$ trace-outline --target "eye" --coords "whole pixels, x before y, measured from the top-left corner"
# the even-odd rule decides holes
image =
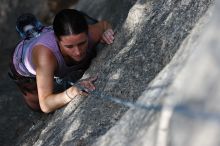
[[[79,42],[78,46],[81,46],[86,44],[87,42],[88,41],[84,41],[80,43]]]
[[[66,48],[73,48],[75,46],[73,45],[65,45]]]

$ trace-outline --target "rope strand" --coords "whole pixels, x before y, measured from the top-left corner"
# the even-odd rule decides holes
[[[89,91],[86,88],[82,87],[79,83],[75,83],[71,82],[68,81],[67,83],[73,86],[75,86],[82,91],[87,91],[91,95],[102,98],[109,101],[116,103],[120,105],[123,105],[130,108],[142,109],[148,111],[152,110],[156,112],[158,112],[162,111],[163,107],[172,109],[174,112],[178,113],[183,116],[187,117],[191,119],[195,119],[199,120],[216,122],[220,124],[220,114],[218,113],[202,112],[197,110],[191,109],[188,105],[184,104],[174,105],[163,105],[159,104],[155,105],[151,104],[152,105],[148,105],[137,103],[135,103],[121,99],[117,97],[115,97],[108,95],[104,94],[104,93],[97,90],[91,91]]]

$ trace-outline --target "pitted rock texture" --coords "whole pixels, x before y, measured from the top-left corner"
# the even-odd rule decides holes
[[[100,20],[105,19],[112,22],[116,35],[114,44],[109,46],[99,46],[98,56],[94,60],[91,66],[87,71],[84,76],[85,77],[96,75],[99,77],[95,84],[97,88],[98,96],[91,95],[86,98],[77,99],[69,104],[65,107],[49,115],[36,115],[36,113],[29,114],[36,117],[32,126],[27,125],[26,130],[22,130],[16,142],[19,145],[80,145],[84,146],[88,145],[101,146],[113,145],[122,146],[135,146],[156,145],[154,146],[177,145],[219,145],[218,141],[219,121],[214,118],[209,116],[202,118],[206,115],[213,115],[218,116],[219,110],[217,105],[219,93],[219,75],[218,58],[219,36],[214,33],[219,21],[215,15],[216,21],[211,24],[213,18],[212,14],[218,14],[218,4],[211,0],[202,0],[198,1],[188,0],[140,0],[136,1],[132,0],[113,1],[101,0],[94,1],[90,0],[80,0],[78,4],[72,7],[83,11]],[[108,95],[119,98],[125,101],[141,103],[147,106],[153,105],[162,107],[161,111],[153,109],[145,110],[137,108],[131,109],[125,106],[106,100],[106,95]],[[203,138],[209,134],[213,137],[207,140]],[[204,121],[200,119],[209,119]],[[213,101],[206,99],[211,98]]]

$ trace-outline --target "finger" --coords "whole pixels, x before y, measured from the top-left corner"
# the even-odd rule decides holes
[[[93,83],[90,82],[90,88],[92,91],[96,89]]]
[[[92,91],[95,90],[95,86],[92,84],[94,83],[88,82],[86,86],[86,89],[87,87],[88,91]]]
[[[109,44],[113,43],[115,33],[112,29],[108,29],[103,33],[103,37],[105,37],[109,40],[104,42],[108,42],[108,44],[111,43]]]
[[[110,29],[106,34],[109,39],[111,42],[112,43],[113,43],[114,37],[113,30],[111,33]]]
[[[109,30],[105,32],[106,37],[110,38],[112,35],[113,37],[113,35],[110,30]]]
[[[108,32],[112,34],[113,36],[114,32],[111,28],[108,29],[104,31],[107,32]]]
[[[102,39],[106,44],[110,44],[109,40],[103,35]]]
[[[111,32],[108,30],[106,30],[103,34],[106,38],[110,38],[110,36],[112,36]]]
[[[110,43],[110,41],[108,37],[106,31],[103,35],[103,37],[104,41],[108,44]]]
[[[88,93],[90,89],[92,91],[95,90],[95,87],[92,82],[88,81],[87,81],[84,87],[86,87],[85,91],[86,90]]]
[[[115,33],[112,29],[109,29],[109,33],[112,35],[116,34]]]
[[[97,80],[98,76],[93,76],[95,77],[92,77],[88,80],[93,83],[94,82]]]
[[[113,44],[114,36],[113,35],[110,36],[111,38]]]
[[[114,39],[114,34],[113,30],[109,30],[108,32],[107,30],[107,35],[110,39],[112,43]]]
[[[114,34],[115,34],[112,29],[109,29],[108,32],[108,34],[111,39],[112,43],[113,43],[114,38]]]
[[[112,42],[110,37],[109,39],[109,35],[108,37],[105,33],[103,36],[103,40],[108,44],[111,44]]]

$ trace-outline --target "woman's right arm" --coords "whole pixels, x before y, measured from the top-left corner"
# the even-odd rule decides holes
[[[109,45],[113,43],[114,39],[114,33],[112,29],[112,26],[106,21],[101,21],[97,23],[92,25],[89,25],[89,33],[91,34],[90,38],[91,36],[92,41],[96,43],[100,42],[104,43],[109,44]]]
[[[38,96],[41,110],[45,113],[48,113],[62,107],[71,101],[70,95],[72,97],[78,96],[77,95],[81,94],[81,91],[77,88],[73,86],[67,89],[66,91],[56,94],[53,93],[54,85],[54,74],[58,66],[57,61],[55,57],[51,51],[47,48],[41,45],[37,45],[33,50],[32,54],[33,58],[33,62],[35,66],[36,72],[37,87],[38,91]],[[67,91],[68,95],[66,93]]]

